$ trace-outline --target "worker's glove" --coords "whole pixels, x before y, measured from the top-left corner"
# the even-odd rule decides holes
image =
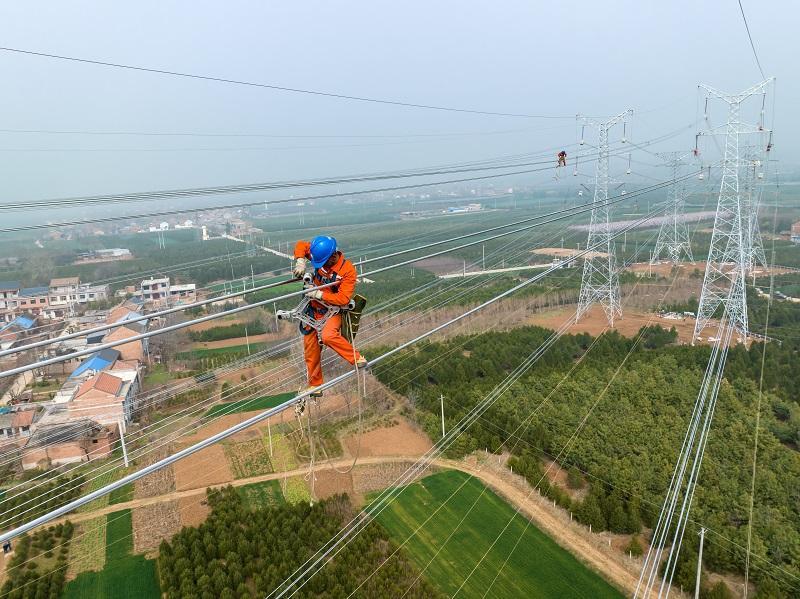
[[[306,296],[316,300],[322,300],[323,295],[323,291],[319,289],[315,289],[310,291],[309,291],[305,294]]]
[[[306,259],[302,257],[298,257],[300,258],[296,258],[294,266],[292,271],[295,278],[302,278],[305,272],[306,266]]]

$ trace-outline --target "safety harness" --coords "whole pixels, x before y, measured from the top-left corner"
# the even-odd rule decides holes
[[[366,299],[356,293],[346,306],[330,304],[321,300],[303,296],[298,305],[292,310],[277,310],[276,317],[280,320],[297,320],[300,332],[304,335],[316,334],[321,345],[321,337],[324,326],[331,317],[339,313],[343,313],[342,328],[342,335],[352,343],[358,329],[358,325],[363,308],[366,304]],[[315,277],[321,281],[321,285],[333,283],[337,280],[337,273],[331,273],[331,277],[323,277],[319,271],[315,271],[315,275],[305,274],[303,278],[303,288],[308,289],[315,286],[313,282]],[[334,285],[330,288],[335,292],[338,286]]]

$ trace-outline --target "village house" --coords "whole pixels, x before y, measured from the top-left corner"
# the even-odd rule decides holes
[[[68,308],[71,302],[71,299],[77,292],[80,282],[79,277],[66,277],[62,278],[55,278],[50,281],[49,288],[49,305],[54,308]]]
[[[196,302],[196,285],[193,283],[187,284],[171,285],[169,289],[169,301],[170,305],[177,305]]]
[[[142,299],[147,303],[155,305],[164,305],[168,302],[169,294],[170,280],[168,276],[163,278],[152,278],[143,280],[140,286]]]
[[[39,287],[23,288],[19,291],[18,298],[18,309],[23,312],[28,312],[34,315],[47,315],[49,304],[48,298],[49,294],[49,287],[44,287]]]
[[[105,426],[88,419],[77,421],[67,421],[62,410],[48,415],[47,419],[42,418],[43,423],[36,431],[25,446],[22,458],[22,466],[24,470],[41,469],[105,458],[111,455],[115,444],[119,439],[119,431],[117,423]]]
[[[123,360],[135,360],[144,364],[147,360],[147,355],[148,339],[139,339],[126,343],[114,346],[114,348],[119,351]],[[139,335],[146,331],[146,324],[143,322],[133,322],[124,324],[112,330],[101,339],[104,344],[119,341]]]
[[[83,381],[72,400],[66,404],[70,420],[82,420],[88,418],[100,424],[109,425],[116,423],[121,423],[124,429],[133,416],[135,396],[139,387],[138,371],[119,370],[111,372],[104,371],[96,374]]]
[[[30,331],[34,329],[37,323],[37,317],[29,315],[19,315],[11,321],[0,326],[0,350],[5,350],[13,347],[26,336]]]
[[[0,281],[0,323],[5,322],[10,322],[16,315],[17,299],[20,289],[19,281]]]
[[[78,286],[75,293],[70,296],[71,302],[83,305],[93,302],[106,301],[109,297],[110,293],[110,289],[108,285],[96,285],[84,284]]]
[[[155,279],[149,279],[142,281],[140,288],[141,301],[153,307],[159,307],[191,303],[196,300],[196,285],[192,283],[190,284],[171,284],[169,277]]]
[[[34,408],[12,412],[7,412],[0,414],[0,442],[5,440],[12,439],[26,438],[31,436],[31,429],[36,412]]]
[[[251,234],[255,235],[259,235],[263,233],[263,230],[254,226],[247,222],[241,219],[232,219],[226,224],[226,228],[229,235],[239,238],[243,238]]]

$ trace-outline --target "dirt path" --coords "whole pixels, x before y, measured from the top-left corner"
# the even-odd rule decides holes
[[[192,343],[191,349],[214,349],[238,346],[244,346],[248,341],[252,344],[273,341],[285,338],[279,333],[263,333],[265,334],[251,335],[248,337],[240,337],[208,342],[196,342]]]
[[[554,508],[550,502],[531,490],[522,479],[490,465],[460,460],[436,459],[431,464],[439,468],[460,470],[477,478],[509,502],[538,527],[585,564],[602,575],[612,583],[630,595],[635,589],[641,564],[640,560],[631,560],[623,554],[605,546],[603,536],[590,533],[584,526],[572,521],[560,508]],[[167,502],[186,502],[206,495],[206,486],[172,492],[154,497],[142,498],[107,506],[89,513],[73,514],[69,518],[74,524],[124,509],[135,509]],[[308,466],[289,471],[273,473],[235,480],[214,487],[231,485],[237,487],[260,482],[305,475],[308,471]],[[413,463],[414,459],[403,456],[375,456],[360,459],[358,465],[363,466],[393,463]],[[348,468],[353,461],[349,458],[342,458],[319,466],[317,471],[322,472],[331,467],[338,468]],[[68,518],[63,518],[49,523],[55,524]]]
[[[623,318],[615,321],[615,329],[621,334],[628,337],[634,337],[642,326],[653,325],[658,325],[666,329],[676,328],[679,342],[690,344],[694,328],[694,318],[688,318],[676,320],[662,318],[654,314],[630,309],[625,309]],[[588,333],[594,336],[601,334],[607,327],[607,321],[601,306],[597,305],[591,307],[581,321],[572,324],[567,332],[571,334],[580,333]],[[537,325],[555,330],[563,324],[566,320],[574,315],[574,309],[570,307],[565,309],[542,312],[529,317],[525,324]]]

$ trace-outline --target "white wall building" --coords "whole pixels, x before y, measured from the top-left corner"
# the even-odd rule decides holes
[[[64,278],[55,278],[50,281],[48,302],[50,307],[67,307],[75,300],[71,300],[77,293],[80,282],[79,277],[66,277]]]
[[[108,300],[110,293],[110,289],[108,285],[96,285],[82,284],[84,285],[79,285],[76,291],[71,297],[71,303],[86,304],[90,302],[103,301]]]
[[[168,276],[163,278],[152,278],[143,280],[141,284],[141,293],[144,301],[159,304],[167,303],[169,298],[170,280]]]
[[[170,285],[169,290],[170,304],[174,305],[181,303],[193,303],[196,299],[196,284],[192,283],[190,284]]]
[[[169,277],[155,278],[143,280],[140,287],[141,291],[141,296],[144,302],[159,306],[168,305],[174,305],[182,303],[193,303],[196,299],[196,284],[171,284]]]

